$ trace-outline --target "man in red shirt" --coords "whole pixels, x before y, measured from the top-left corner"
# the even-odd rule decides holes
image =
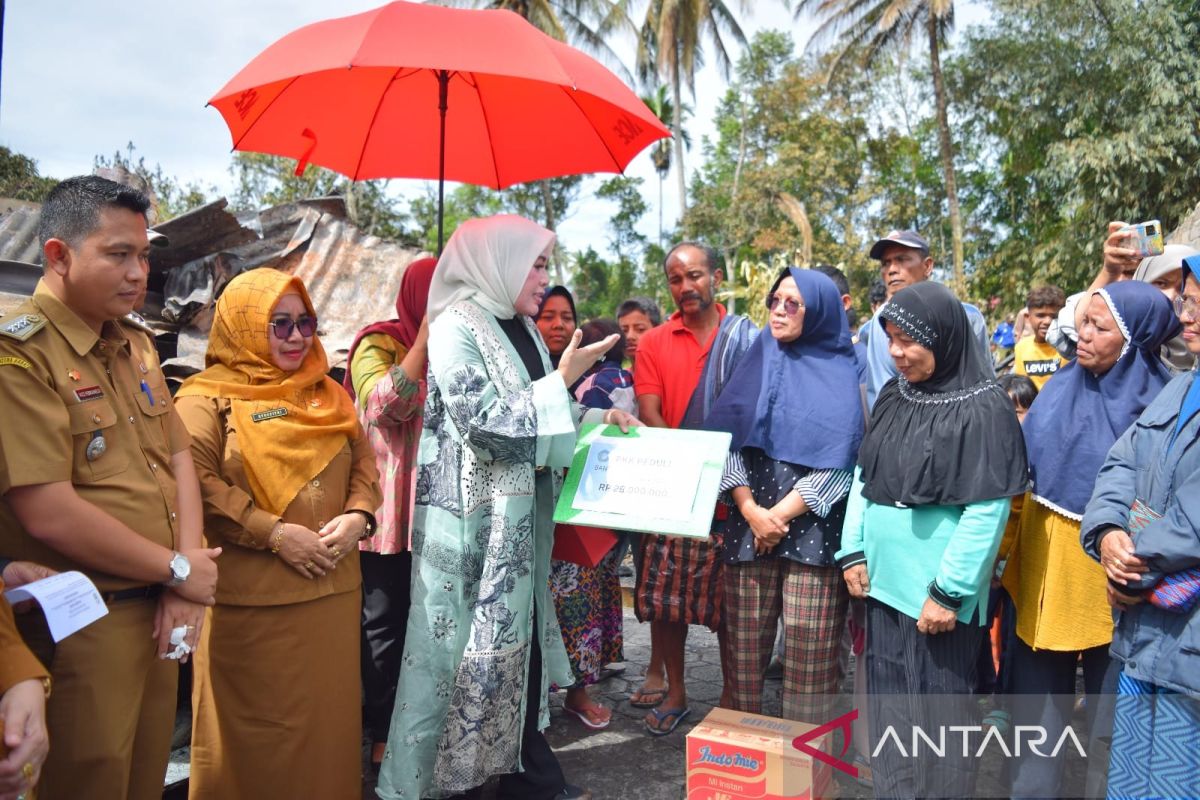
[[[641,421],[652,427],[699,428],[737,361],[752,341],[756,328],[744,317],[726,314],[726,309],[714,299],[723,276],[715,250],[689,241],[672,248],[665,261],[666,279],[678,310],[664,324],[642,335],[633,374]],[[684,678],[684,649],[688,624],[702,624],[718,632],[721,642],[723,671],[727,663],[721,622],[722,570],[719,555],[720,523],[714,523],[713,537],[708,541],[645,534],[642,561],[637,578],[635,610],[640,621],[651,622],[651,657],[644,685],[630,698],[633,705],[652,709],[644,721],[649,733],[659,735],[670,733],[689,714]]]

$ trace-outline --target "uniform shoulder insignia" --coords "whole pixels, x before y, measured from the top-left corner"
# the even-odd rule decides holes
[[[145,318],[136,312],[131,312],[121,319],[126,324],[141,330],[153,336],[155,333],[154,329],[148,323]]]
[[[41,314],[26,313],[0,319],[0,334],[18,341],[23,342],[27,340],[46,325],[46,320]]]

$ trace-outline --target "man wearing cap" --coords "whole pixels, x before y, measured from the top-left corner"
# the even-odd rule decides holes
[[[889,300],[901,288],[930,279],[935,264],[929,253],[929,246],[925,239],[912,230],[893,230],[873,244],[869,256],[880,262],[880,274]],[[887,336],[873,334],[879,324],[877,310],[872,319],[871,334],[867,338],[867,404],[872,407],[879,392],[890,379],[899,375],[889,351],[889,340]],[[986,363],[991,363],[990,343],[987,325],[980,311],[972,305],[964,302],[964,307]]]
[[[62,570],[80,570],[95,583],[109,611],[103,618],[52,645],[41,614],[24,614],[18,623],[28,643],[50,668],[54,688],[46,707],[52,745],[38,792],[41,800],[92,798],[160,798],[173,728],[178,666],[160,657],[168,651],[171,630],[181,628],[188,646],[195,647],[205,604],[213,603],[218,551],[201,548],[201,501],[187,434],[175,412],[158,361],[150,329],[130,313],[145,289],[149,248],[145,214],[149,204],[144,194],[95,175],[67,179],[50,190],[38,225],[45,271],[32,297],[0,321],[0,483],[0,554]]]

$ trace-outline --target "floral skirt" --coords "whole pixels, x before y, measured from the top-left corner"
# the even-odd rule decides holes
[[[616,555],[619,548],[615,548],[594,569],[566,561],[551,561],[550,583],[563,639],[578,686],[596,683],[602,670],[607,663],[623,661],[623,614]]]

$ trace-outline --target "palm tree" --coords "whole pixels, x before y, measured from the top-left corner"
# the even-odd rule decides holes
[[[444,5],[509,10],[519,15],[543,32],[560,41],[568,42],[596,55],[625,79],[631,82],[631,76],[627,68],[609,44],[612,34],[634,34],[636,29],[626,12],[627,0],[437,0],[436,4]]]
[[[718,0],[650,0],[638,36],[637,72],[643,81],[663,80],[671,87],[672,127],[679,188],[681,220],[687,209],[687,189],[683,153],[684,145],[682,87],[685,82],[693,97],[695,93],[694,77],[703,62],[703,46],[705,37],[711,45],[718,67],[727,79],[732,63],[723,37],[728,36],[741,45],[746,45],[746,38],[729,4]],[[738,5],[743,12],[749,9],[748,0],[739,0]]]
[[[909,50],[917,32],[927,37],[936,108],[939,145],[951,226],[955,288],[960,293],[965,289],[963,259],[962,225],[958,200],[953,148],[948,120],[947,103],[940,61],[940,49],[954,22],[954,0],[797,0],[796,17],[809,12],[823,21],[808,43],[808,49],[818,48],[834,39],[836,51],[827,77],[835,82],[849,66],[870,67],[883,52],[900,48]]]
[[[670,172],[672,161],[672,141],[665,139],[660,139],[652,145],[650,155],[655,169],[658,175],[659,193],[659,232],[658,239],[659,247],[663,246],[664,240],[663,207],[663,182]],[[642,95],[641,99],[664,125],[670,125],[674,115],[674,105],[668,95],[667,87],[659,85],[653,94]],[[684,129],[682,136],[684,147],[690,149],[691,141],[689,133]],[[685,119],[691,115],[691,107],[684,104],[680,118]]]

